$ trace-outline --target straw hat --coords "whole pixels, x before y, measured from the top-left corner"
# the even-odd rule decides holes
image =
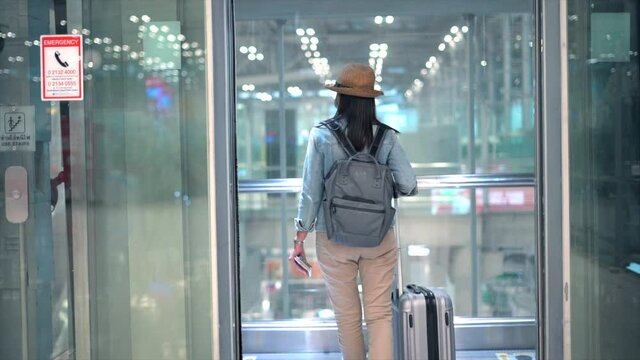
[[[373,98],[384,94],[383,92],[374,89],[375,80],[376,76],[372,68],[367,65],[361,64],[347,64],[343,69],[334,85],[325,85],[326,88],[341,94],[369,98]]]

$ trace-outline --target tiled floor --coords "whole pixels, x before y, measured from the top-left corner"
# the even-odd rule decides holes
[[[455,357],[459,360],[535,360],[535,351],[520,351],[506,350],[504,351],[458,351]],[[243,360],[341,360],[341,356],[337,353],[298,353],[296,354],[247,354],[243,356]]]

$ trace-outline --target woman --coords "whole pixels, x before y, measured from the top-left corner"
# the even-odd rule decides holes
[[[297,231],[289,260],[292,268],[301,273],[306,274],[292,259],[298,255],[305,259],[304,244],[308,232],[316,230],[316,254],[333,308],[338,326],[339,343],[345,360],[362,360],[366,358],[365,347],[362,330],[362,309],[356,279],[359,273],[361,279],[365,319],[367,323],[369,338],[369,359],[389,360],[393,358],[392,352],[393,344],[391,318],[391,287],[398,256],[396,239],[392,227],[378,247],[351,247],[336,243],[327,238],[325,221],[321,206],[324,193],[323,180],[336,160],[348,158],[346,154],[329,129],[321,126],[311,129],[303,172],[303,187],[300,198],[295,226]],[[343,70],[334,86],[326,86],[337,93],[335,103],[337,108],[336,117],[356,151],[367,151],[373,140],[375,131],[380,122],[376,119],[374,98],[384,94],[374,89],[375,73],[369,66],[360,64],[349,64]],[[400,144],[394,131],[386,131],[378,152],[377,160],[391,169],[397,189],[403,196],[416,194],[416,179],[405,152]]]

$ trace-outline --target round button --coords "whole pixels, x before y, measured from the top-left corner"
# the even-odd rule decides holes
[[[22,197],[22,193],[18,190],[14,190],[11,192],[11,196],[14,200],[18,200]]]

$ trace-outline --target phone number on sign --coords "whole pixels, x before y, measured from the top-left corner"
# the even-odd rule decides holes
[[[78,72],[77,71],[76,69],[54,69],[52,70],[47,70],[47,75],[74,75]]]
[[[66,81],[47,81],[47,83],[46,83],[48,87],[52,87],[69,86],[75,86],[77,85],[77,81],[73,80],[68,80]]]

